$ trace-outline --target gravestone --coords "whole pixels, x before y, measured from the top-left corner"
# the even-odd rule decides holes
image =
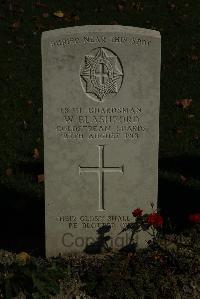
[[[92,25],[59,29],[42,33],[43,102],[45,182],[46,222],[46,255],[51,256],[73,252],[81,252],[89,245],[93,244],[98,237],[97,230],[101,239],[101,229],[110,226],[108,246],[116,249],[127,244],[129,236],[125,234],[117,235],[132,219],[132,209],[139,207],[148,213],[151,209],[150,202],[154,203],[156,208],[157,196],[159,120],[160,74],[160,35],[157,31],[133,27],[113,25],[103,26]],[[140,244],[144,243],[147,237],[143,235],[139,240]]]

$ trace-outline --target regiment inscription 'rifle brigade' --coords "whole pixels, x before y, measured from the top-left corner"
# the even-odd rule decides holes
[[[80,74],[81,82],[83,89],[90,98],[96,101],[100,102],[112,96],[117,94],[122,84],[123,76],[123,71],[121,63],[119,59],[116,54],[115,54],[110,50],[106,48],[101,47],[92,50],[90,54],[85,56],[84,60],[81,66]]]

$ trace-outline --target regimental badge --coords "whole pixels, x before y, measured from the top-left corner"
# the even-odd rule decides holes
[[[83,61],[81,65],[80,72],[81,85],[87,96],[96,101],[101,102],[117,94],[121,87],[124,75],[122,65],[119,59],[116,54],[112,51],[106,48],[100,47],[101,48],[96,48],[92,50],[89,54],[85,56]]]

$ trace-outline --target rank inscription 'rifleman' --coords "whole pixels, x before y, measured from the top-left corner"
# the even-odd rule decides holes
[[[122,65],[119,59],[115,53],[107,48],[100,47],[92,50],[89,54],[85,56],[81,65],[80,72],[81,85],[87,96],[96,101],[101,102],[117,94],[121,87],[124,75]]]

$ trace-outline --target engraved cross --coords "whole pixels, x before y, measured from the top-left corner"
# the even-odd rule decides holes
[[[104,145],[98,145],[99,156],[99,160],[98,164],[100,165],[93,167],[83,167],[79,166],[79,175],[82,173],[88,173],[93,172],[98,174],[99,184],[99,211],[104,211],[104,174],[107,173],[114,173],[116,172],[124,174],[124,165],[123,165],[120,167],[105,167],[104,164]]]
[[[99,69],[95,71],[95,77],[99,78],[99,81],[101,85],[104,84],[106,84],[104,83],[108,80],[109,76],[109,73],[107,69],[106,71],[107,67],[103,64],[105,63],[99,63]]]

